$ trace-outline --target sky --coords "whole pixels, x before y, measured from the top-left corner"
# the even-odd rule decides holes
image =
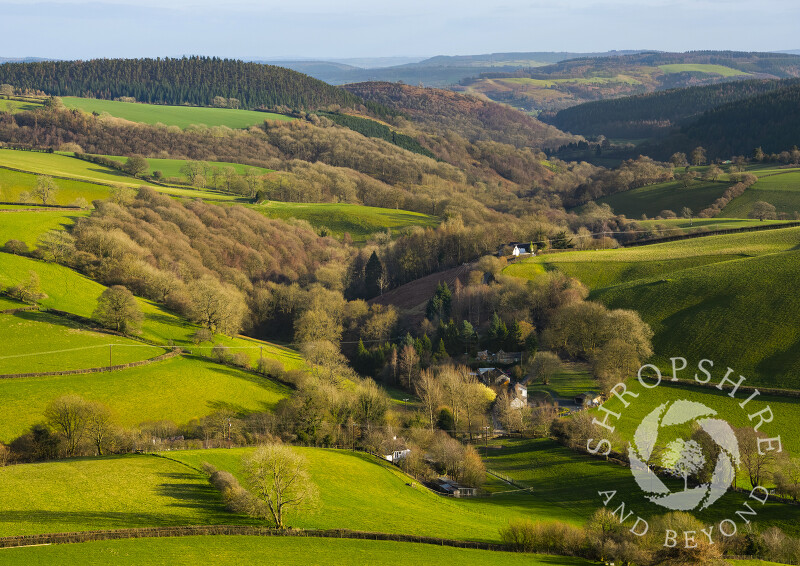
[[[200,55],[255,59],[320,58],[456,55],[521,51],[557,51],[590,52],[630,49],[681,51],[704,49],[730,49],[748,51],[800,50],[800,3],[795,0],[546,0],[489,0],[484,2],[440,0],[283,0],[98,0],[0,1],[0,57],[40,57],[66,59]]]

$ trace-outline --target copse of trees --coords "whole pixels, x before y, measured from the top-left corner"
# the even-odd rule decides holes
[[[43,91],[56,96],[91,96],[110,100],[122,97],[131,97],[138,101],[158,104],[212,106],[217,98],[237,99],[241,108],[254,108],[284,106],[292,108],[319,108],[334,104],[347,107],[360,105],[360,99],[346,91],[286,68],[234,60],[205,57],[184,57],[179,59],[100,59],[85,61],[53,61],[29,63],[10,63],[0,67],[0,81],[15,85],[18,89]]]

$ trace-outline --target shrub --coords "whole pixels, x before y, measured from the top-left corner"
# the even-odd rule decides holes
[[[232,355],[231,360],[233,364],[240,367],[250,369],[250,358],[248,354],[244,352],[237,352]]]
[[[213,339],[213,333],[208,329],[204,327],[200,327],[194,334],[192,339],[194,344],[199,344],[203,342],[211,342]]]
[[[3,249],[6,253],[10,253],[16,255],[27,255],[29,251],[28,245],[24,242],[15,239],[11,239],[6,242]]]
[[[268,358],[260,357],[257,362],[256,368],[258,373],[273,378],[279,379],[284,376],[285,370],[283,363],[278,360]]]
[[[221,363],[228,363],[231,359],[230,348],[220,343],[217,343],[212,347],[211,356],[213,359]]]

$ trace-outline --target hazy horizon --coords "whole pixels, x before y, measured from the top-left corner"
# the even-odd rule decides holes
[[[290,7],[274,2],[239,0],[224,5],[208,0],[176,0],[165,6],[152,0],[145,0],[135,5],[128,0],[52,0],[26,3],[0,1],[4,32],[0,40],[0,57],[16,58],[31,57],[66,59],[208,55],[230,58],[276,60],[322,60],[385,57],[427,58],[432,56],[535,51],[599,52],[636,49],[684,52],[691,50],[784,51],[800,49],[796,35],[800,4],[785,0],[772,0],[758,5],[742,0],[617,0],[613,2],[574,0],[568,6],[539,1],[508,0],[498,4],[411,0],[401,7],[359,0],[345,0],[333,5],[321,0],[298,0]]]

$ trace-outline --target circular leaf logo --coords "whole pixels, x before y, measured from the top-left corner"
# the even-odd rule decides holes
[[[644,418],[634,434],[634,441],[629,448],[629,456],[632,472],[639,487],[648,494],[649,500],[668,509],[684,511],[706,509],[727,492],[735,477],[735,473],[740,461],[738,443],[733,430],[726,421],[716,418],[716,411],[700,403],[687,400],[678,400],[660,405]],[[683,490],[673,491],[655,474],[649,463],[655,456],[659,435],[666,435],[669,427],[680,427],[693,422],[707,434],[716,446],[716,451],[705,450],[697,440],[677,438],[668,443],[659,454],[662,468],[669,473],[684,480]],[[714,456],[710,452],[717,453],[710,481],[689,488],[688,478],[711,464],[708,460]]]

